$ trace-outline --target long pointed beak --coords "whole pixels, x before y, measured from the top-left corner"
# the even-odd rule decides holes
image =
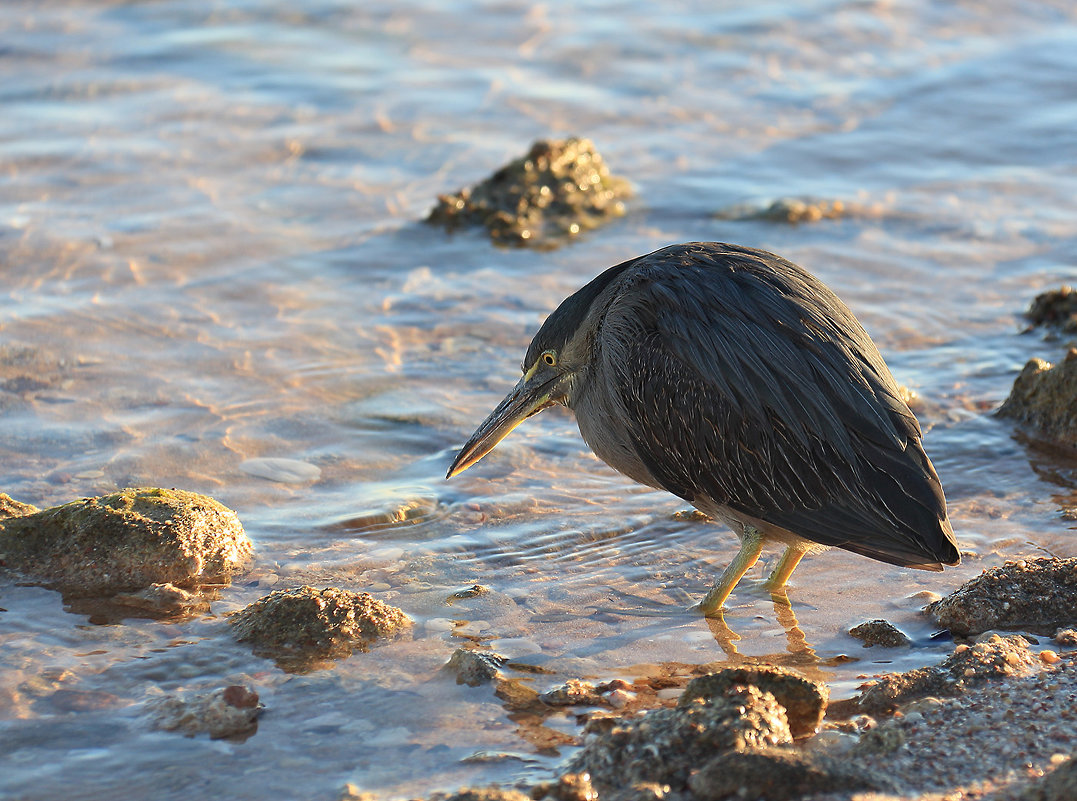
[[[494,448],[502,439],[527,418],[554,404],[551,399],[552,391],[561,376],[537,375],[532,374],[524,377],[480,425],[461,449],[448,471],[446,478],[451,478],[476,463]]]

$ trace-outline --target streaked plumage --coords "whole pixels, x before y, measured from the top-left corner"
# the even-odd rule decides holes
[[[667,247],[608,269],[561,304],[539,329],[524,358],[525,378],[464,446],[449,472],[450,477],[479,459],[519,422],[556,401],[573,408],[584,439],[601,459],[637,481],[672,492],[708,514],[728,522],[744,541],[741,554],[702,606],[713,613],[757,556],[761,541],[778,540],[790,547],[771,583],[780,587],[811,543],[839,547],[893,564],[935,570],[959,560],[939,479],[921,445],[921,430],[876,347],[850,311],[826,286],[798,266],[768,252],[718,243],[694,243]]]

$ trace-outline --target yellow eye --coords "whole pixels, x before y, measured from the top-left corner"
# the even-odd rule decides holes
[[[555,351],[547,351],[542,354],[541,358],[544,363],[548,366],[555,366],[557,363],[557,357]]]

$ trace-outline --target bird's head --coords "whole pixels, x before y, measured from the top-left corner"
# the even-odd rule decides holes
[[[562,302],[542,325],[529,346],[522,365],[523,377],[479,427],[461,449],[448,472],[447,479],[455,476],[480,460],[517,426],[529,417],[556,403],[575,408],[574,400],[588,385],[588,371],[595,354],[595,342],[601,323],[601,317],[618,276],[638,260],[634,259],[608,269]]]
[[[557,324],[554,313],[546,322],[532,341],[522,365],[523,376],[509,393],[480,425],[461,449],[448,471],[447,478],[451,478],[476,463],[524,420],[555,404],[570,405],[576,381],[587,361],[577,328],[566,332]]]
[[[542,325],[523,358],[523,377],[479,426],[457,455],[446,478],[462,473],[488,453],[518,425],[531,416],[555,404],[573,407],[573,399],[586,382],[586,373],[593,356],[595,335],[599,324],[597,316],[602,308],[602,291],[625,265],[612,268],[563,301]]]

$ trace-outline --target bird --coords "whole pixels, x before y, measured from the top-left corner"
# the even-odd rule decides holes
[[[890,564],[932,571],[961,562],[941,482],[922,444],[922,430],[879,351],[848,307],[820,280],[801,267],[768,251],[718,242],[673,244],[610,267],[562,302],[541,325],[526,351],[521,379],[460,448],[446,475],[447,480],[474,465],[524,420],[557,403],[573,410],[583,440],[601,460],[636,482],[674,494],[711,518],[725,523],[739,536],[741,548],[697,607],[707,617],[718,617],[734,587],[757,561],[765,544],[786,548],[762,586],[781,593],[803,555],[836,547]]]

